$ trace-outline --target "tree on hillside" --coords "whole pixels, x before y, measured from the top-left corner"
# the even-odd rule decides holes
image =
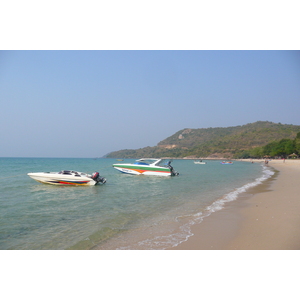
[[[295,153],[299,155],[300,155],[300,132],[299,132],[296,137],[295,140]]]
[[[270,153],[270,156],[275,157],[275,156],[286,157],[291,154],[294,153],[295,149],[294,145],[294,141],[289,139],[283,139],[281,140],[275,144],[275,147],[273,147]]]

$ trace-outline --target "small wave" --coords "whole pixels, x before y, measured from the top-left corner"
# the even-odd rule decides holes
[[[246,184],[241,187],[236,189],[229,193],[225,195],[220,199],[217,200],[209,206],[204,210],[204,213],[201,212],[194,215],[194,221],[189,222],[190,227],[192,225],[201,223],[205,217],[207,217],[212,214],[212,213],[220,210],[224,208],[225,203],[231,202],[237,199],[240,194],[245,192],[250,188],[254,187],[262,183],[266,180],[272,177],[275,173],[273,170],[263,165],[262,169],[263,167],[262,176],[256,179],[252,182]],[[180,244],[185,241],[191,236],[192,236],[191,229],[189,229],[189,236],[185,239],[180,241],[172,246],[174,247]],[[185,230],[183,231],[186,231],[186,227]]]
[[[273,176],[275,173],[271,168],[262,165],[262,176],[256,179],[252,182],[246,184],[241,187],[236,189],[229,193],[224,195],[222,198],[217,200],[210,205],[205,208],[204,211],[188,216],[184,216],[188,221],[184,224],[180,226],[178,232],[167,235],[162,236],[158,236],[154,238],[144,240],[139,242],[138,245],[140,247],[150,249],[160,249],[162,250],[178,246],[180,244],[186,241],[192,236],[194,235],[191,230],[192,225],[199,224],[203,221],[204,218],[210,216],[214,212],[218,211],[224,208],[225,203],[231,202],[236,200],[240,194],[246,192],[250,188],[254,187],[262,183],[266,180]],[[127,247],[122,247],[121,249],[130,249]]]
[[[193,222],[193,221],[181,226],[179,231],[175,233],[172,234],[159,236],[141,241],[134,245],[122,247],[117,248],[116,250],[124,250],[137,249],[158,250],[165,250],[163,249],[174,247],[174,245],[177,245],[183,242],[188,240],[188,238],[194,234],[191,231],[191,227],[195,222]]]
[[[231,192],[227,194],[222,198],[216,201],[211,205],[206,208],[206,212],[211,212],[207,215],[209,215],[213,212],[220,210],[224,207],[224,204],[233,201],[237,199],[240,194],[245,192],[250,188],[254,187],[260,184],[275,174],[275,172],[264,166],[263,167],[263,172],[262,176],[258,178],[254,181],[250,183],[248,183],[239,188],[238,188]]]

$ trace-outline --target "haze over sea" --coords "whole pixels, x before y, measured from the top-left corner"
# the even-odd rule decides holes
[[[177,177],[139,176],[122,174],[112,167],[116,159],[44,158],[0,158],[2,173],[0,180],[0,249],[164,249],[178,244],[186,240],[191,234],[190,228],[192,224],[201,222],[203,218],[222,208],[225,202],[236,200],[238,195],[249,187],[258,184],[272,175],[273,171],[261,164],[235,161],[233,165],[221,165],[219,161],[207,161],[207,165],[195,165],[192,160],[173,160],[172,167],[181,174]],[[100,175],[106,177],[107,181],[106,185],[80,187],[74,186],[54,186],[39,183],[27,176],[27,172],[59,171],[62,170],[74,170],[89,173],[99,171]],[[132,162],[135,160],[126,159],[125,162]]]

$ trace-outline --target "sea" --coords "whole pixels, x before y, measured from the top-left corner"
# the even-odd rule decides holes
[[[224,208],[225,203],[238,200],[240,194],[270,178],[274,173],[273,169],[259,163],[236,161],[231,165],[224,165],[217,160],[207,160],[204,165],[194,164],[193,160],[172,160],[172,166],[180,175],[173,177],[166,177],[122,174],[111,166],[117,159],[98,158],[0,158],[0,249],[49,250],[81,249],[130,250],[158,250],[169,249],[185,241],[193,234],[191,229],[192,225],[200,223],[211,214]],[[57,186],[39,183],[29,177],[28,172],[56,172],[62,170],[73,170],[91,174],[96,171],[107,180],[106,184],[94,186]],[[124,162],[134,162],[134,159],[124,159]]]

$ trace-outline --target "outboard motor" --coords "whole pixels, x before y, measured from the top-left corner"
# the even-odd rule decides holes
[[[106,182],[106,178],[99,176],[101,175],[97,172],[94,172],[92,175],[92,179],[97,182],[95,183],[98,184],[99,182],[103,184]]]
[[[169,167],[171,174],[171,176],[178,176],[179,174],[179,173],[175,171],[173,167],[171,165],[171,161],[169,161],[167,165]]]

